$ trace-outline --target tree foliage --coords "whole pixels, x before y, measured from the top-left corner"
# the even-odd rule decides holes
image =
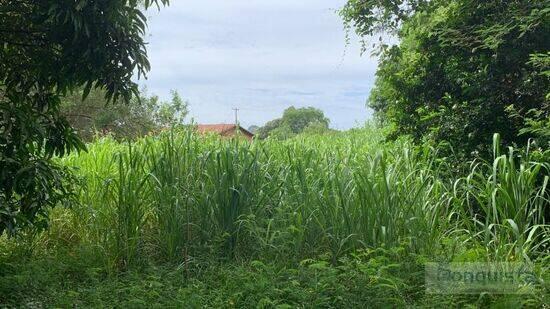
[[[376,29],[390,28],[395,29],[400,41],[399,45],[386,48],[382,53],[375,86],[368,103],[383,121],[394,126],[393,136],[408,134],[418,141],[426,139],[435,143],[448,141],[460,155],[468,157],[474,154],[489,155],[491,138],[494,132],[500,132],[504,142],[522,144],[535,135],[524,129],[526,117],[539,123],[550,116],[548,106],[550,83],[548,71],[548,52],[550,48],[550,0],[530,1],[525,0],[505,1],[498,0],[482,1],[465,0],[443,1],[359,1],[351,0],[342,12],[348,25],[355,28],[360,35],[372,35]]]
[[[252,133],[255,134],[256,134],[260,127],[256,125],[253,125],[249,126],[247,130]]]
[[[57,1],[23,0],[18,1],[0,0],[0,233],[7,229],[11,233],[46,216],[46,209],[57,204],[70,192],[64,180],[66,172],[52,161],[52,157],[64,155],[72,151],[85,149],[78,136],[60,112],[61,97],[82,86],[84,98],[94,89],[104,89],[106,101],[115,102],[119,101],[130,102],[132,95],[138,95],[138,85],[131,79],[136,71],[140,77],[149,70],[144,39],[147,19],[139,9],[154,4],[167,4],[167,0],[146,1],[142,3],[136,0],[65,0]]]
[[[322,111],[313,107],[296,108],[292,106],[285,110],[282,117],[272,120],[267,123],[257,131],[257,136],[262,139],[271,136],[278,139],[285,139],[301,133],[309,127],[315,127],[311,131],[319,132],[323,130],[328,130],[329,123],[329,119],[325,117]]]
[[[89,141],[97,134],[111,133],[117,139],[127,138],[132,139],[142,136],[158,129],[181,125],[188,113],[188,102],[182,99],[177,91],[172,91],[171,101],[161,101],[157,95],[148,95],[146,89],[142,89],[138,97],[133,97],[130,104],[108,104],[104,96],[104,91],[98,90],[92,90],[85,101],[81,99],[82,89],[62,99],[61,111],[72,126],[84,140]]]
[[[430,0],[349,0],[340,13],[347,27],[353,27],[360,36],[368,36],[384,32],[392,34],[397,33],[403,22],[407,21],[411,15],[417,11],[426,9],[430,5]]]

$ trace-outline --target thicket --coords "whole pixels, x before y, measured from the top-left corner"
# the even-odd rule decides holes
[[[406,139],[384,144],[380,130],[364,129],[328,136],[307,136],[281,141],[271,140],[252,142],[196,136],[192,131],[171,131],[140,139],[133,143],[120,143],[111,138],[103,138],[88,145],[88,152],[59,159],[61,165],[71,168],[80,182],[71,207],[55,209],[51,214],[51,227],[45,232],[21,236],[17,242],[3,240],[4,248],[11,248],[3,258],[8,260],[23,249],[36,260],[59,257],[61,264],[74,265],[59,271],[71,274],[71,267],[83,267],[111,285],[120,274],[142,274],[152,267],[170,266],[161,270],[180,274],[187,290],[193,288],[186,284],[212,284],[212,273],[243,264],[237,277],[251,271],[268,284],[280,285],[262,271],[287,272],[306,272],[304,280],[328,280],[318,293],[336,293],[326,296],[328,303],[347,305],[339,300],[347,289],[366,288],[365,294],[349,301],[404,305],[445,300],[424,295],[423,287],[423,261],[522,261],[535,266],[542,275],[548,272],[549,228],[547,224],[549,199],[548,179],[549,164],[532,160],[527,149],[519,154],[513,149],[500,149],[498,134],[494,140],[494,160],[488,161],[474,160],[468,173],[449,179],[447,161],[439,156],[436,148],[414,146]],[[542,284],[537,287],[539,293],[514,300],[540,303],[546,302],[547,286]],[[10,288],[3,286],[3,297],[8,300]],[[462,300],[473,304],[480,299],[473,297]],[[286,297],[278,295],[281,304]],[[209,288],[202,293],[215,293]],[[56,289],[46,293],[61,293]],[[378,288],[386,292],[374,293]],[[178,284],[171,281],[162,284]]]

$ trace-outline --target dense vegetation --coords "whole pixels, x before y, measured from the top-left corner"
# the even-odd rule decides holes
[[[532,161],[526,151],[519,157],[511,150],[499,150],[499,137],[495,136],[495,160],[473,162],[469,173],[453,179],[448,177],[446,161],[437,157],[437,150],[429,147],[414,148],[407,140],[384,144],[380,130],[364,129],[330,136],[300,137],[284,141],[247,142],[195,136],[192,131],[166,132],[127,144],[106,137],[88,145],[88,152],[61,159],[62,165],[73,169],[81,184],[70,208],[58,208],[52,213],[49,232],[21,236],[18,242],[3,241],[0,299],[7,303],[74,304],[110,304],[113,289],[121,295],[121,301],[128,305],[159,301],[168,304],[222,305],[227,306],[255,305],[358,306],[362,303],[394,305],[439,304],[454,302],[486,304],[494,302],[541,304],[547,301],[547,284],[536,287],[541,293],[518,297],[474,296],[440,297],[423,293],[423,262],[428,260],[451,261],[527,261],[535,263],[541,272],[547,274],[549,230],[545,220],[548,203],[548,164]],[[153,291],[143,292],[150,285]]]
[[[105,99],[105,92],[95,89],[91,91],[85,100],[82,99],[83,90],[81,89],[63,98],[60,108],[61,113],[84,141],[92,141],[95,136],[108,134],[120,140],[125,139],[131,140],[163,129],[182,125],[188,113],[188,102],[182,99],[177,91],[172,91],[170,102],[161,101],[157,95],[148,95],[146,89],[141,89],[138,96],[132,98],[130,104],[113,104]]]
[[[499,131],[505,145],[523,145],[531,138],[535,138],[541,147],[549,147],[550,117],[550,1],[546,0],[483,1],[469,0],[437,1],[414,0],[410,1],[371,1],[351,0],[341,12],[349,27],[354,27],[359,35],[366,36],[385,31],[395,34],[399,39],[399,45],[379,44],[377,51],[381,57],[375,86],[368,103],[376,112],[378,117],[393,127],[390,137],[409,134],[418,142],[425,140],[435,144],[442,142],[451,144],[458,158],[491,157],[491,140],[492,134]]]
[[[318,134],[330,132],[329,127],[329,120],[320,109],[312,107],[294,108],[296,107],[291,106],[284,111],[282,117],[269,121],[263,126],[254,130],[257,138],[264,139],[269,137],[281,140],[293,137],[299,134],[305,133],[308,134]]]
[[[379,126],[340,132],[330,131],[323,112],[314,108],[288,108],[281,117],[257,129],[259,139],[252,142],[201,135],[180,125],[187,112],[187,104],[175,92],[171,102],[163,103],[138,91],[133,73],[145,74],[149,69],[143,37],[147,20],[139,9],[168,1],[92,1],[0,1],[0,306],[55,307],[148,307],[152,305],[188,307],[359,307],[452,306],[543,307],[549,305],[550,199],[549,34],[550,1],[409,0],[351,1],[339,12],[348,26],[364,38],[384,31],[400,38],[398,45],[374,44],[381,61],[369,104],[376,112]],[[539,278],[531,295],[495,295],[490,293],[443,295],[425,293],[424,266],[428,262],[521,262],[531,266]],[[96,130],[112,132],[103,138],[95,134]],[[151,132],[170,125],[173,129]]]
[[[147,19],[140,10],[153,4],[168,3],[168,0],[82,1],[0,0],[0,216],[0,233],[6,231],[12,234],[27,226],[43,227],[48,210],[67,198],[71,190],[64,180],[69,176],[65,170],[52,161],[52,156],[63,156],[73,151],[83,150],[84,146],[80,138],[60,111],[61,100],[66,95],[82,87],[84,99],[93,88],[103,90],[107,101],[129,103],[133,94],[138,95],[138,86],[132,79],[135,73],[143,76],[150,68],[146,53],[144,37]]]

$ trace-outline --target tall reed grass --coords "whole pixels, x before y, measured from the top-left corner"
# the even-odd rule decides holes
[[[381,133],[372,128],[325,136],[300,137],[285,141],[257,141],[227,140],[174,131],[144,138],[132,144],[118,143],[107,137],[90,145],[88,152],[63,159],[64,164],[76,168],[85,185],[79,195],[79,205],[72,209],[80,239],[98,248],[110,269],[125,268],[150,258],[187,263],[200,256],[223,259],[263,257],[299,260],[328,252],[333,261],[354,249],[404,246],[412,252],[429,255],[440,249],[444,239],[455,238],[466,245],[486,247],[488,258],[513,259],[536,259],[548,248],[549,230],[545,216],[549,204],[547,163],[532,162],[529,156],[518,157],[511,148],[507,154],[500,154],[496,137],[494,162],[472,162],[470,174],[454,179],[442,178],[442,165],[436,163],[437,149],[416,147],[405,141],[384,144]]]
[[[539,257],[549,252],[550,228],[547,221],[548,210],[550,209],[550,197],[548,186],[550,167],[548,162],[538,162],[532,161],[529,155],[529,148],[522,154],[518,153],[510,146],[507,153],[501,154],[499,135],[494,135],[494,162],[472,162],[470,174],[456,181],[454,193],[454,209],[457,213],[466,233],[474,240],[481,244],[493,258],[505,257],[510,260],[530,260],[530,257]]]

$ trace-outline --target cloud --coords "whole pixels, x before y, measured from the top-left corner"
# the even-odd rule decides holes
[[[352,127],[368,118],[370,114],[364,103],[373,84],[377,60],[359,56],[359,47],[356,43],[346,46],[342,22],[333,10],[343,5],[346,0],[282,0],[276,1],[254,0],[205,0],[197,1],[177,0],[159,12],[150,11],[148,54],[152,67],[147,80],[139,83],[147,85],[150,91],[168,99],[170,89],[178,89],[182,96],[190,100],[191,113],[199,123],[231,122],[233,118],[232,106],[241,108],[240,118],[243,124],[262,124],[278,116],[290,105],[301,106],[311,105],[323,109],[332,120],[332,126],[341,129]]]

